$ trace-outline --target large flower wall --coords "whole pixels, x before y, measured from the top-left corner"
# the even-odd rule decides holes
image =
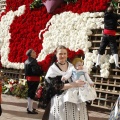
[[[103,13],[97,13],[105,10],[107,6],[107,3],[111,0],[95,0],[93,3],[93,0],[78,0],[75,4],[71,3],[67,5],[68,4],[64,3],[53,12],[55,13],[49,14],[47,12],[45,6],[42,6],[42,7],[38,9],[30,10],[29,6],[32,1],[33,0],[21,0],[17,1],[11,0],[6,0],[7,5],[6,8],[6,12],[2,14],[0,24],[0,31],[1,53],[1,59],[2,65],[8,68],[23,69],[24,67],[24,62],[27,58],[25,54],[26,51],[30,48],[32,48],[37,52],[38,56],[37,60],[41,63],[40,64],[44,70],[46,72],[48,68],[55,49],[57,45],[61,44],[65,45],[68,49],[69,53],[69,58],[71,59],[76,55],[87,53],[89,48],[91,44],[88,40],[88,35],[92,34],[92,33],[91,29],[102,28],[103,28],[102,22],[102,18]],[[96,13],[88,13],[90,12],[98,12]],[[56,31],[56,34],[53,33]],[[60,35],[57,37],[55,36]],[[89,27],[87,26],[90,25]],[[65,36],[63,37],[60,36]]]

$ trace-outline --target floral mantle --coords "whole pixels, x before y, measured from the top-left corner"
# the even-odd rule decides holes
[[[4,94],[13,95],[17,97],[23,98],[27,98],[27,94],[28,88],[27,84],[26,79],[19,79],[19,83],[17,80],[11,79],[7,79],[7,81],[3,83],[2,89],[2,93]]]
[[[75,4],[71,3],[67,5],[64,3],[58,8],[55,10],[53,14],[48,14],[44,6],[43,6],[39,9],[35,9],[32,11],[30,11],[29,6],[32,1],[33,0],[21,0],[14,2],[14,0],[6,0],[7,4],[6,8],[6,12],[2,14],[0,24],[0,32],[1,54],[1,61],[3,66],[8,68],[23,69],[24,67],[24,62],[27,58],[26,59],[25,52],[30,48],[34,48],[38,55],[37,59],[44,70],[45,71],[47,71],[49,65],[55,49],[57,45],[62,44],[66,46],[68,48],[69,52],[69,58],[73,58],[74,56],[79,54],[83,55],[83,51],[85,54],[85,63],[91,72],[91,68],[95,59],[93,60],[91,56],[96,56],[97,52],[93,50],[93,53],[89,53],[88,51],[91,46],[91,44],[88,40],[88,36],[92,34],[91,28],[92,29],[103,28],[103,23],[102,25],[103,17],[102,19],[103,14],[104,13],[100,12],[105,10],[109,1],[110,0],[95,0],[93,3],[93,0],[88,0],[87,2],[84,0],[78,0]],[[103,67],[102,70],[108,72],[109,64],[106,64],[107,67]],[[104,59],[104,64],[107,61],[109,61]],[[93,13],[90,12],[95,12]]]

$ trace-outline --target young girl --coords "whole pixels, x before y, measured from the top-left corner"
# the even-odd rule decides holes
[[[68,102],[77,103],[85,102],[90,100],[94,100],[96,97],[96,92],[94,88],[93,87],[94,83],[90,78],[88,74],[86,69],[83,66],[83,60],[79,58],[75,58],[72,63],[73,63],[74,67],[72,67],[69,73],[65,75],[63,75],[61,80],[64,82],[64,81],[70,79],[68,78],[72,77],[72,80],[75,81],[79,79],[84,81],[85,82],[87,83],[82,87],[74,88],[70,89],[65,93],[64,98],[64,102]]]

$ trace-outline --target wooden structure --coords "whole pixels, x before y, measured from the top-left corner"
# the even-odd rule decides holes
[[[91,73],[92,81],[93,79],[95,83],[95,87],[97,92],[97,99],[92,102],[92,105],[98,107],[104,108],[107,109],[111,109],[111,108],[114,104],[120,93],[120,70],[116,69],[115,68],[115,64],[111,64],[110,67],[109,71],[110,73],[109,77],[105,79],[105,78],[100,77],[100,72],[99,70],[95,71],[92,71]],[[96,29],[98,30],[93,30],[93,34],[89,37],[89,39],[92,43],[92,47],[90,49],[91,53],[93,49],[94,50],[98,50],[100,45],[102,33],[102,29]],[[120,61],[120,25],[118,25],[117,32],[116,36],[118,49],[119,61]],[[111,54],[111,53],[109,45],[106,49],[105,54]],[[120,0],[119,0],[117,13],[120,14]],[[120,64],[120,62],[118,63]],[[118,22],[119,24],[119,21]]]
[[[95,83],[95,87],[97,92],[97,99],[92,102],[92,105],[98,107],[107,109],[111,109],[111,108],[115,102],[117,98],[120,93],[120,70],[115,69],[115,68],[114,64],[111,64],[110,71],[110,75],[107,79],[100,77],[100,72],[98,69],[96,72],[92,71],[91,73],[92,81],[93,79]],[[90,36],[89,37],[89,41],[93,42],[92,43],[92,48],[91,46],[90,51],[99,49],[102,33],[102,29],[96,29],[98,30],[93,30],[93,34]],[[24,78],[24,71],[22,70],[8,69],[4,68],[3,70],[5,75],[9,78],[17,79],[22,78]],[[120,58],[120,26],[118,26],[117,34],[117,38],[118,52]],[[106,49],[106,53],[109,54],[111,54],[109,45]],[[119,0],[118,7],[118,11],[117,9],[118,15],[120,12],[120,0]],[[119,63],[120,65],[120,62]]]
[[[11,79],[18,80],[21,78],[24,79],[25,77],[24,70],[20,70],[9,68],[11,69],[5,68],[0,69],[3,71],[4,75],[7,79]]]
[[[6,0],[0,0],[0,13],[4,11],[6,7]]]

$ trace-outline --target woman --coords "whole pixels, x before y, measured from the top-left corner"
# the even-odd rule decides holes
[[[47,74],[46,74],[45,78],[49,86],[52,86],[52,92],[49,91],[49,96],[51,93],[51,99],[50,103],[43,116],[42,120],[76,120],[88,120],[87,110],[86,108],[86,104],[84,103],[79,104],[80,110],[78,110],[77,104],[72,103],[68,102],[64,102],[63,100],[63,96],[65,91],[70,88],[79,87],[83,86],[85,83],[84,81],[78,80],[74,82],[73,83],[71,79],[69,79],[67,83],[63,83],[61,80],[62,76],[68,73],[71,69],[73,65],[67,61],[67,49],[63,46],[59,46],[56,50],[56,54],[57,62],[54,62],[50,67],[48,70]],[[50,115],[47,115],[48,111],[50,111],[49,114]],[[45,118],[47,117],[45,116],[49,116],[49,118]],[[50,109],[49,107],[50,105]]]

